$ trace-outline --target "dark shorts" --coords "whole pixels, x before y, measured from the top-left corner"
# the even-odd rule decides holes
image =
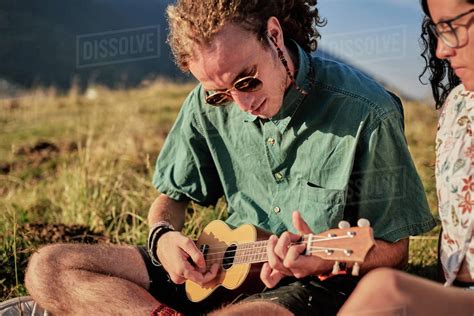
[[[291,311],[294,315],[312,315],[316,316],[323,315],[335,315],[356,286],[359,278],[348,275],[338,275],[322,281],[314,277],[310,277],[302,279],[288,278],[282,280],[276,288],[270,289],[266,289],[260,293],[248,296],[242,295],[237,298],[233,303],[260,300],[272,302],[280,305]],[[154,266],[145,248],[141,246],[139,249],[142,255],[147,268],[150,280],[150,287],[149,292],[159,301],[187,315],[200,315],[205,314],[222,306],[216,304],[212,305],[205,301],[197,303],[190,302],[186,296],[184,285],[177,285],[172,282],[163,268]]]

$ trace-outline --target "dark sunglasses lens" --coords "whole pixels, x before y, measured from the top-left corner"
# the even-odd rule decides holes
[[[211,105],[222,105],[228,102],[229,101],[229,97],[227,94],[223,93],[216,93],[206,97],[206,102]]]
[[[256,78],[252,77],[247,77],[249,78],[243,78],[235,83],[234,85],[235,89],[236,89],[242,92],[252,92],[256,91],[260,89],[262,85],[262,81]]]

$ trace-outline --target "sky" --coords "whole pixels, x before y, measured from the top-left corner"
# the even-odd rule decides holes
[[[423,14],[418,0],[318,0],[318,7],[321,15],[327,19],[327,25],[319,30],[322,35],[319,47],[361,69],[407,96],[417,99],[423,99],[432,98],[429,86],[420,84],[418,77],[424,67],[424,60],[420,57],[421,49],[419,42],[421,25]]]

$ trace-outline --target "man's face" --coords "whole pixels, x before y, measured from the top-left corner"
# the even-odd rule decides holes
[[[239,79],[246,76],[257,74],[257,78],[263,82],[261,89],[255,92],[242,92],[235,89],[230,90],[233,101],[244,111],[262,118],[270,118],[278,113],[282,105],[285,90],[289,83],[285,69],[277,57],[275,49],[270,46],[264,47],[257,39],[255,35],[233,24],[227,24],[215,37],[209,46],[194,46],[193,57],[189,62],[189,68],[191,72],[200,82],[206,91],[213,92],[232,88],[234,83]]]

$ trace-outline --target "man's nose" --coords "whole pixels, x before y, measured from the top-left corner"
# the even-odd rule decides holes
[[[250,92],[241,92],[237,90],[233,90],[231,94],[233,99],[242,110],[247,112],[248,111],[253,110],[256,105],[255,103],[256,99],[255,98],[255,94]]]

